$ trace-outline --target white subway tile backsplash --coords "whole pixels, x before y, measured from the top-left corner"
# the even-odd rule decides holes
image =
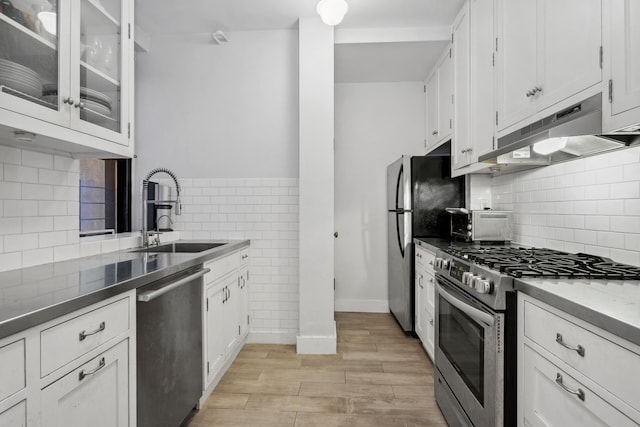
[[[22,267],[26,267],[48,263],[53,262],[54,258],[53,255],[53,248],[44,248],[40,249],[35,249],[22,252]]]
[[[11,164],[6,164],[4,167],[4,181],[26,183],[38,183],[38,169],[36,168],[17,165]]]
[[[33,184],[22,184],[22,198],[30,200],[53,200],[53,185]]]
[[[30,234],[22,234],[8,235],[4,237],[4,245],[7,251],[12,252],[19,252],[27,250],[34,249],[38,248],[38,233],[32,233]]]
[[[291,336],[297,334],[298,310],[298,188],[296,179],[263,178],[235,179],[181,179],[181,185],[184,189],[183,205],[185,214],[174,217],[174,225],[184,239],[251,239],[251,259],[250,308],[252,319],[251,331],[260,334],[273,334],[283,330]]]
[[[54,157],[52,154],[48,154],[23,150],[22,151],[22,165],[31,167],[40,168],[53,169],[54,165]]]
[[[68,206],[66,201],[56,201],[48,200],[46,201],[37,201],[38,209],[37,211],[39,216],[52,216],[67,215],[67,208]],[[79,211],[77,210],[75,211],[71,211],[71,213]]]
[[[572,161],[542,168],[493,177],[490,186],[493,209],[512,209],[514,213],[514,241],[525,245],[550,247],[571,252],[581,251],[612,258],[616,261],[639,265],[638,255],[640,251],[640,147],[633,148]]]
[[[626,233],[633,233],[638,234],[640,240],[640,216],[618,216],[616,217],[611,217],[610,228],[611,231],[614,231]]]
[[[5,200],[3,204],[4,208],[4,217],[15,217],[34,216],[38,216],[38,201],[14,200]]]
[[[8,182],[0,181],[0,198],[5,199],[22,199],[22,186],[20,183],[12,182]]]
[[[46,232],[54,231],[54,217],[22,217],[22,233]]]
[[[610,193],[611,198],[620,198],[624,199],[631,198],[640,198],[640,181],[631,181],[627,182],[611,184]]]
[[[13,164],[20,165],[22,156],[21,154],[21,150],[16,148],[4,146],[0,146],[0,158],[1,163],[6,164]]]

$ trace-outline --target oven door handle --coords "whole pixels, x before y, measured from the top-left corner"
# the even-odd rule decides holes
[[[465,303],[452,295],[443,289],[442,286],[438,286],[438,291],[440,295],[452,305],[460,310],[475,320],[483,323],[489,326],[493,326],[495,322],[494,317],[491,315],[473,307]]]

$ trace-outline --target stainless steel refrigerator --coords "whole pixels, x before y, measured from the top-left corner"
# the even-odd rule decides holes
[[[449,217],[445,210],[446,207],[465,206],[465,177],[451,178],[450,155],[435,156],[403,156],[387,167],[388,249],[388,293],[390,310],[404,330],[408,332],[414,331],[414,260],[413,237],[449,237],[450,229]]]

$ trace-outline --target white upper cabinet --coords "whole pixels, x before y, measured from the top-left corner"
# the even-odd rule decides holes
[[[494,69],[494,47],[495,43],[494,26],[494,0],[470,0],[470,47],[471,69],[471,104],[470,121],[471,125],[470,136],[472,143],[472,151],[468,152],[470,164],[476,163],[479,156],[494,150],[495,125],[495,92]]]
[[[603,32],[605,39],[605,74],[608,78],[604,101],[604,116],[603,125],[605,133],[634,125],[640,124],[640,0],[611,0],[605,3],[603,25]]]
[[[452,131],[453,119],[452,121],[453,111],[453,86],[454,82],[453,73],[453,65],[451,48],[447,47],[443,52],[437,63],[437,65],[433,72],[426,82],[426,95],[427,117],[426,123],[427,135],[427,152],[450,139]]]
[[[476,164],[479,156],[493,150],[495,132],[494,55],[495,38],[494,33],[494,0],[469,0],[463,7],[453,24],[454,93],[454,110],[453,121],[454,125],[451,154],[454,173],[469,173],[467,166]]]
[[[452,133],[453,109],[453,97],[454,73],[452,55],[452,51],[450,47],[447,52],[446,50],[441,60],[438,71],[438,108],[439,112],[438,117],[438,141],[444,142],[450,139]]]
[[[427,81],[425,86],[426,94],[426,112],[427,152],[432,147],[434,147],[438,141],[438,72],[436,71]]]
[[[18,129],[36,134],[35,144],[53,150],[73,152],[104,152],[130,156],[130,110],[133,75],[131,27],[133,16],[133,2],[122,0],[73,0],[66,2],[43,2],[36,0],[23,0],[10,7],[4,6],[0,15],[0,108],[0,129],[5,136]]]
[[[601,56],[602,0],[498,0],[497,13],[497,94],[498,132],[513,125],[525,125],[525,120],[538,113],[590,88],[594,88],[595,92],[601,90],[598,84],[602,81]],[[573,101],[579,101],[580,95]]]
[[[453,24],[453,36],[452,55],[454,75],[453,129],[451,151],[453,168],[456,169],[469,164],[469,152],[472,148],[472,142],[470,138],[470,80],[471,76],[470,61],[470,28],[469,3],[466,2]]]

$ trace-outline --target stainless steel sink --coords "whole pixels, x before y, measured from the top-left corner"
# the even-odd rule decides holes
[[[147,248],[139,249],[131,252],[139,252],[158,253],[162,252],[169,253],[195,253],[202,252],[225,245],[226,243],[195,242],[178,242],[155,246],[151,246]]]

